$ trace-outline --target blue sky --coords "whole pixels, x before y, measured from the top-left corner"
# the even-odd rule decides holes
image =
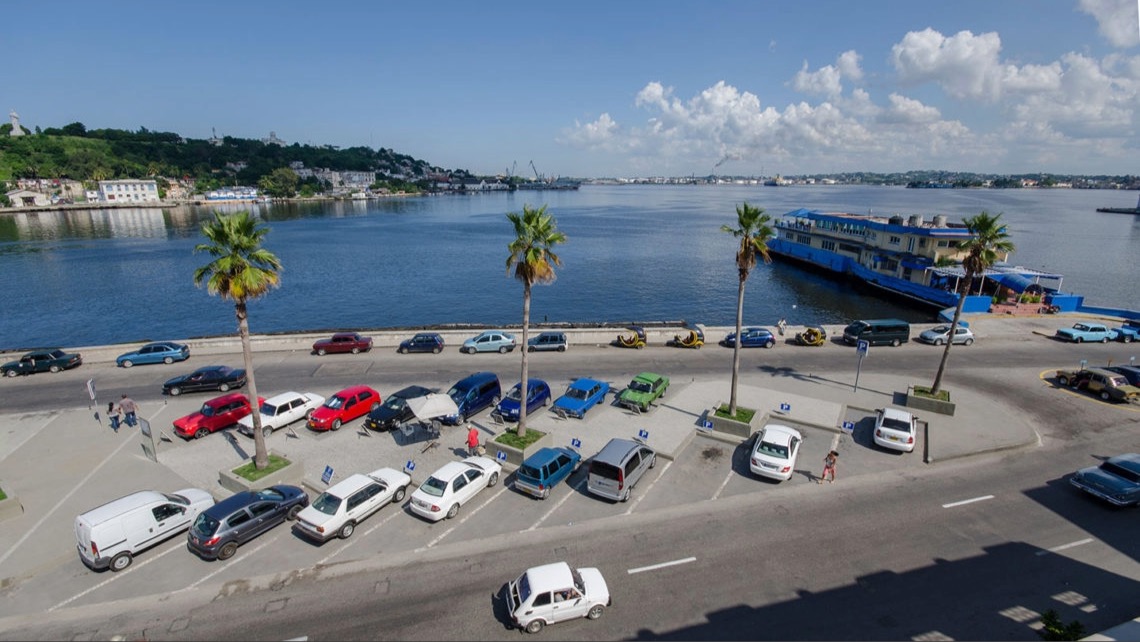
[[[494,175],[517,163],[517,173],[531,175],[530,160],[545,175],[593,177],[727,174],[757,175],[931,169],[1008,173],[1140,174],[1140,0],[952,0],[783,1],[471,2],[206,2],[24,2],[6,7],[0,57],[6,63],[1,93],[26,127],[59,127],[78,120],[90,128],[145,128],[199,138],[222,135],[261,139],[271,131],[287,142],[388,147],[441,166]]]

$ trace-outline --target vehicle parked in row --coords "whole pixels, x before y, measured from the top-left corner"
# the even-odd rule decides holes
[[[371,337],[361,335],[354,332],[349,333],[335,333],[328,339],[319,340],[313,344],[312,351],[318,355],[323,356],[330,353],[349,353],[356,354],[371,351],[374,342]]]
[[[506,353],[514,350],[516,346],[516,340],[514,335],[498,330],[490,330],[481,333],[465,341],[459,350],[464,353],[493,352]]]
[[[1130,319],[1125,321],[1121,326],[1115,329],[1117,335],[1117,339],[1125,343],[1140,340],[1140,320]]]
[[[1069,480],[1072,485],[1086,492],[1117,506],[1134,506],[1140,504],[1140,454],[1128,453],[1108,458],[1099,465],[1078,470]]]
[[[937,346],[944,346],[950,337],[950,324],[943,324],[924,331],[918,337],[918,341]],[[955,330],[953,334],[953,343],[956,345],[972,345],[974,341],[974,336],[972,330],[968,327],[960,324]]]
[[[237,425],[240,420],[253,412],[247,395],[235,392],[226,394],[206,401],[198,411],[173,421],[173,427],[176,434],[187,439],[194,438],[198,439],[217,431]],[[266,400],[259,396],[259,405]]]
[[[433,522],[456,517],[461,506],[471,500],[479,491],[497,484],[501,471],[501,466],[491,458],[480,456],[473,456],[457,462],[449,462],[435,472],[417,489],[413,492],[409,506],[413,513]]]
[[[669,378],[655,373],[643,372],[635,376],[624,390],[618,396],[619,405],[644,413],[648,411],[650,405],[665,395],[670,382]]]
[[[802,332],[795,333],[795,342],[799,345],[817,347],[825,345],[827,341],[827,333],[825,327],[821,325],[816,325],[812,326],[806,326]]]
[[[887,449],[905,452],[910,452],[914,450],[917,438],[917,418],[910,413],[892,408],[882,408],[876,410],[876,420],[873,435],[873,440],[876,445]]]
[[[402,502],[412,478],[405,473],[385,466],[367,474],[353,474],[324,491],[296,516],[295,530],[306,537],[323,542],[335,537],[348,540],[360,523],[388,504]]]
[[[297,421],[309,418],[314,411],[324,403],[325,398],[314,393],[289,392],[282,393],[268,399],[260,405],[261,423],[263,435],[267,437],[274,431]],[[253,414],[243,417],[239,422],[239,433],[253,437]]]
[[[409,339],[402,341],[397,349],[400,354],[430,352],[434,354],[439,354],[443,349],[445,345],[443,337],[437,333],[418,333]]]
[[[324,403],[310,414],[308,420],[308,427],[313,430],[320,431],[330,430],[337,431],[345,423],[355,420],[380,407],[381,401],[380,393],[370,387],[362,385],[357,385],[342,390],[329,397]]]
[[[411,385],[387,396],[379,407],[370,411],[363,425],[368,429],[380,431],[391,430],[412,419],[415,415],[407,404],[407,400],[428,395],[434,391],[421,386]]]
[[[1104,369],[1122,376],[1125,378],[1129,385],[1140,387],[1140,367],[1134,366],[1112,366],[1104,368]]]
[[[134,351],[123,354],[116,358],[117,366],[127,368],[138,365],[163,363],[168,364],[189,359],[190,353],[188,345],[172,342],[153,342],[145,345]]]
[[[506,395],[498,403],[496,407],[492,412],[493,417],[505,422],[519,422],[521,403],[521,382],[510,389]],[[546,382],[540,379],[530,378],[528,382],[527,399],[527,413],[529,417],[541,408],[550,404],[552,396],[551,390]]]
[[[790,479],[794,471],[803,437],[799,431],[787,426],[775,424],[767,424],[756,435],[749,462],[749,468],[753,474],[781,481]]]
[[[579,378],[569,384],[564,394],[555,401],[551,410],[563,417],[568,416],[583,419],[587,411],[593,407],[602,403],[609,390],[609,383],[588,378]]]
[[[78,515],[75,519],[74,527],[80,559],[93,570],[110,569],[117,572],[126,569],[133,562],[133,556],[187,529],[200,512],[214,505],[214,498],[206,490],[191,488],[171,493],[165,493],[149,490],[135,492]]]
[[[753,348],[757,347],[772,348],[776,343],[776,339],[772,332],[765,328],[757,327],[748,327],[742,329],[740,335],[740,344],[742,348]],[[721,345],[727,347],[734,347],[736,339],[736,332],[729,332],[721,342]]]
[[[851,323],[844,328],[843,339],[846,344],[854,346],[861,340],[866,341],[870,346],[883,345],[898,346],[909,341],[910,333],[910,326],[908,322],[897,319],[875,319],[873,320],[859,320]]]
[[[1070,328],[1066,328],[1058,329],[1055,334],[1055,338],[1076,343],[1089,342],[1096,342],[1107,343],[1108,341],[1115,340],[1117,336],[1117,332],[1100,323],[1077,322]]]
[[[486,408],[498,403],[501,397],[501,387],[497,376],[490,372],[477,372],[464,378],[452,386],[446,394],[454,401],[458,411],[456,414],[443,417],[443,422],[452,425],[459,425],[465,423],[467,419]]]
[[[568,342],[565,333],[552,331],[545,331],[527,340],[527,348],[529,352],[544,351],[553,351],[564,352],[568,346]]]
[[[9,377],[44,372],[58,373],[64,370],[76,367],[82,364],[82,356],[77,353],[67,353],[60,349],[33,350],[25,354],[18,360],[5,363],[0,369],[0,374]]]
[[[537,634],[546,625],[577,618],[598,619],[612,602],[607,583],[597,568],[573,569],[565,561],[530,568],[515,580],[508,583],[505,589],[505,599],[512,622],[528,633]]]
[[[602,450],[591,458],[588,470],[587,489],[590,493],[610,500],[623,502],[629,499],[633,488],[656,463],[656,454],[652,449],[641,443],[626,439],[615,438],[610,440]]]
[[[1104,368],[1091,368],[1076,371],[1066,370],[1057,371],[1057,382],[1062,385],[1067,385],[1079,390],[1085,390],[1098,396],[1101,400],[1122,403],[1140,403],[1140,387],[1130,385],[1127,378],[1123,375]]]
[[[163,385],[163,394],[174,396],[187,392],[214,391],[226,392],[230,390],[243,387],[247,382],[245,369],[235,369],[222,365],[214,365],[200,368],[187,375],[176,377],[166,381]]]
[[[546,499],[554,486],[566,479],[579,468],[581,461],[581,454],[572,449],[563,447],[544,447],[528,457],[516,471],[514,477],[514,488],[539,499]]]
[[[293,520],[310,502],[304,490],[295,486],[277,485],[258,491],[243,491],[229,497],[198,514],[188,533],[188,549],[207,560],[224,560],[233,556],[239,547],[287,520]]]

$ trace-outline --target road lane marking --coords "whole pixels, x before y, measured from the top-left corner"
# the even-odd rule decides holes
[[[721,494],[726,487],[730,480],[734,477],[736,473],[730,467],[730,471],[715,493],[711,499],[714,500],[718,499]]]
[[[184,547],[176,545],[168,549],[141,562],[134,563],[129,567],[123,571],[117,572],[107,579],[54,606],[51,607],[46,611],[51,612],[63,607],[72,602],[94,591],[99,589],[116,580],[174,551]]]
[[[1039,556],[1043,556],[1050,553],[1055,553],[1072,548],[1096,541],[1092,538],[1084,539],[1050,548],[1042,551],[1038,551],[1035,555]]]
[[[950,508],[964,505],[987,500],[995,498],[993,495],[987,495],[941,505],[944,508]]]
[[[255,548],[249,551],[244,554],[234,558],[220,568],[206,575],[183,589],[174,592],[179,592],[189,590],[194,588],[207,580],[228,569],[237,563],[253,555],[270,544],[276,541],[280,536],[278,533]]]
[[[627,570],[627,574],[634,574],[679,565],[690,563],[696,561],[696,557],[688,557],[682,559],[666,562],[648,566],[637,568]]]
[[[573,492],[568,492],[559,500],[536,522],[533,525],[526,529],[526,531],[533,531],[552,515],[556,510],[576,492],[580,492],[582,487],[588,480],[588,478],[584,478],[575,486],[571,487]]]
[[[396,506],[399,510],[394,510],[371,528],[358,537],[345,542],[342,546],[321,560],[316,564],[321,565],[326,563],[331,559],[351,546],[363,537],[366,537],[393,518],[403,512],[402,506],[393,503],[392,506]]]
[[[429,542],[425,548],[430,548],[440,541],[469,519],[480,511],[505,491],[507,490],[507,485],[504,481],[498,492],[493,495],[483,504],[468,512],[465,512],[463,517],[450,528]]]
[[[626,516],[630,514],[644,498],[658,481],[663,477],[665,473],[673,462],[671,460],[666,462],[657,478],[655,478],[651,484],[639,493],[635,500],[631,503],[629,509],[625,512]]]

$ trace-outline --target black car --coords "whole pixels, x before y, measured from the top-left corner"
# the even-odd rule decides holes
[[[227,366],[214,365],[200,368],[189,374],[173,378],[163,383],[163,393],[176,396],[184,392],[213,391],[226,392],[233,388],[240,388],[246,384],[246,373],[244,369],[234,369]]]
[[[1134,366],[1111,366],[1104,369],[1124,376],[1129,385],[1140,387],[1140,367]]]
[[[436,333],[418,333],[410,339],[402,341],[397,351],[402,354],[406,354],[410,352],[430,352],[436,354],[440,353],[444,346],[444,340],[440,334]]]
[[[407,404],[407,400],[428,395],[433,391],[421,386],[411,385],[388,396],[380,407],[370,412],[364,421],[365,428],[381,431],[394,429],[400,424],[411,419],[414,414]]]
[[[6,363],[0,368],[4,376],[14,377],[20,374],[30,374],[40,372],[57,372],[75,367],[82,364],[82,358],[80,354],[67,353],[59,349],[39,350],[26,353],[19,360]]]
[[[258,491],[242,491],[218,503],[199,514],[188,532],[188,548],[203,558],[223,560],[233,557],[238,547],[287,520],[294,520],[299,512],[310,503],[308,497],[301,488],[287,485],[277,485]]]

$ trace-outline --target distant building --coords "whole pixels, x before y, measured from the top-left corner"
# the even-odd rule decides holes
[[[286,142],[282,140],[277,138],[275,132],[271,131],[268,138],[261,139],[261,143],[262,142],[267,145],[271,145],[286,146]]]
[[[112,203],[123,202],[160,202],[156,180],[150,179],[124,179],[118,180],[99,181],[99,200]]]
[[[49,196],[40,192],[24,189],[15,189],[5,193],[13,207],[23,207],[46,206],[51,205],[51,200]]]
[[[258,189],[253,187],[238,186],[217,189],[206,193],[206,200],[211,201],[250,201],[257,200],[260,195]]]

